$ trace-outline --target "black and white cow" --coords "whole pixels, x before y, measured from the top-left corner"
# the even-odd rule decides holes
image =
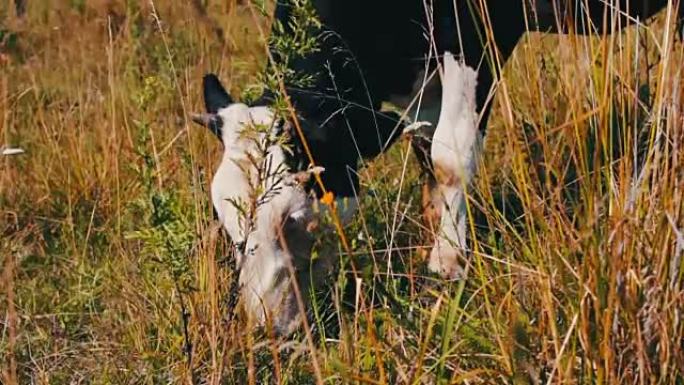
[[[323,26],[318,32],[320,49],[304,57],[289,58],[289,66],[296,71],[314,75],[314,83],[304,89],[285,84],[304,135],[303,139],[291,131],[292,146],[300,150],[307,143],[323,184],[347,210],[341,210],[347,220],[355,208],[359,185],[357,170],[360,160],[373,158],[388,148],[407,128],[398,114],[381,112],[381,103],[389,101],[408,111],[410,121],[431,123],[421,126],[413,137],[413,146],[429,182],[424,193],[425,211],[436,226],[435,246],[430,254],[429,268],[447,278],[458,278],[465,241],[464,188],[471,174],[476,141],[465,126],[465,135],[450,133],[447,126],[461,120],[467,122],[478,112],[481,131],[486,126],[494,80],[528,26],[544,31],[557,32],[568,28],[578,33],[603,32],[603,26],[626,26],[637,20],[644,20],[669,4],[666,0],[310,0]],[[220,219],[235,242],[247,245],[240,261],[242,268],[241,278],[249,309],[261,323],[273,314],[274,325],[282,331],[290,330],[302,301],[296,302],[287,266],[298,266],[297,260],[309,258],[314,217],[309,190],[320,197],[324,190],[314,181],[303,184],[292,182],[303,178],[276,178],[282,192],[257,215],[256,225],[248,232],[240,228],[234,203],[235,197],[247,195],[240,188],[238,173],[245,170],[235,166],[251,150],[246,142],[240,143],[241,127],[250,122],[272,126],[274,134],[286,132],[293,122],[277,122],[266,103],[254,106],[234,103],[214,76],[205,77],[204,91],[207,114],[196,119],[221,136],[226,152],[212,185],[212,198]],[[291,176],[311,166],[306,158],[291,160],[275,146],[267,154]],[[289,34],[292,8],[289,2],[278,2],[275,16]],[[452,76],[436,69],[442,67],[444,52],[455,52],[461,59],[461,66],[473,68],[470,72],[451,62]],[[274,51],[273,60],[283,60]],[[681,19],[683,6],[676,9]],[[462,93],[463,98],[449,96]]]

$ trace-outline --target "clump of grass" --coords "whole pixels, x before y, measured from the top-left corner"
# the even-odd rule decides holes
[[[611,37],[527,35],[503,71],[485,148],[486,153],[470,195],[474,252],[470,278],[462,284],[441,281],[426,274],[420,250],[426,232],[419,220],[418,174],[408,143],[402,142],[360,172],[364,193],[357,221],[344,231],[350,249],[344,248],[333,233],[318,241],[340,254],[338,274],[314,300],[313,347],[302,338],[287,342],[245,328],[245,321],[231,302],[230,288],[237,277],[229,265],[230,249],[211,217],[207,185],[220,150],[212,137],[186,124],[187,109],[199,108],[201,74],[217,70],[235,92],[246,88],[265,64],[265,39],[258,34],[271,23],[250,4],[239,2],[54,2],[29,2],[21,19],[0,6],[2,34],[12,36],[12,50],[0,43],[0,142],[25,148],[26,155],[0,158],[0,263],[3,267],[0,299],[3,321],[0,345],[2,383],[297,383],[599,383],[682,384],[684,363],[682,311],[684,228],[682,206],[682,45],[665,16]],[[316,378],[311,358],[318,361],[322,376]]]

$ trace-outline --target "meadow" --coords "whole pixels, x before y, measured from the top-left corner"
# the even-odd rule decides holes
[[[231,246],[212,217],[208,186],[222,149],[214,136],[189,121],[190,112],[202,110],[201,79],[204,72],[217,72],[234,95],[251,95],[256,77],[266,64],[265,45],[269,21],[250,1],[27,0],[23,11],[7,0],[0,2],[0,147],[20,147],[25,154],[0,157],[0,384],[264,384],[424,384],[684,384],[684,117],[682,107],[684,45],[676,33],[671,8],[645,23],[608,36],[527,34],[503,69],[477,175],[469,191],[468,209],[473,250],[468,280],[448,283],[428,273],[424,262],[429,231],[420,223],[420,175],[408,141],[402,141],[361,171],[363,194],[358,217],[344,232],[347,249],[336,234],[322,235],[318,246],[338,251],[339,269],[315,298],[310,330],[283,342],[266,331],[249,331],[237,304]]]

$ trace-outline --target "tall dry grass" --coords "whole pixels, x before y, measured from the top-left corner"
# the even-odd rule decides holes
[[[28,2],[26,14],[18,18],[9,2],[0,5],[0,142],[26,149],[26,155],[0,158],[0,256],[4,275],[0,286],[2,383],[409,383],[684,384],[683,272],[681,255],[684,245],[681,90],[682,47],[665,12],[654,22],[605,37],[527,35],[504,70],[505,79],[499,84],[482,164],[469,201],[475,249],[467,282],[445,283],[427,274],[420,250],[427,233],[419,222],[419,180],[409,144],[403,142],[361,171],[365,192],[357,221],[344,231],[351,244],[351,254],[341,249],[334,234],[321,237],[320,244],[340,250],[340,271],[315,299],[312,348],[299,337],[288,343],[248,330],[231,297],[232,272],[227,242],[212,221],[207,188],[220,149],[212,136],[187,124],[187,112],[201,108],[199,79],[205,71],[217,71],[237,95],[264,64],[264,49],[249,5],[230,1],[158,2],[53,0]],[[352,260],[359,274],[349,274]],[[158,241],[167,234],[174,244]]]

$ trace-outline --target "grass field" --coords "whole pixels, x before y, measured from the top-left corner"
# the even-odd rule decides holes
[[[340,250],[339,272],[317,298],[312,336],[299,335],[287,343],[248,329],[230,294],[234,276],[227,242],[212,219],[208,185],[221,150],[213,135],[188,123],[189,112],[201,110],[201,75],[216,71],[236,96],[250,87],[266,59],[258,25],[267,30],[268,22],[244,1],[28,0],[25,15],[16,16],[12,1],[0,2],[0,145],[22,147],[26,154],[0,157],[0,384],[149,384],[166,383],[219,384],[304,383],[609,384],[684,384],[684,138],[681,91],[683,48],[664,12],[646,25],[604,38],[530,35],[518,46],[498,90],[483,157],[469,202],[475,248],[468,281],[450,283],[427,274],[423,248],[427,235],[420,223],[419,174],[408,142],[398,142],[391,151],[362,170],[363,197],[359,216],[344,232],[353,250],[344,253],[334,233],[319,240]]]

